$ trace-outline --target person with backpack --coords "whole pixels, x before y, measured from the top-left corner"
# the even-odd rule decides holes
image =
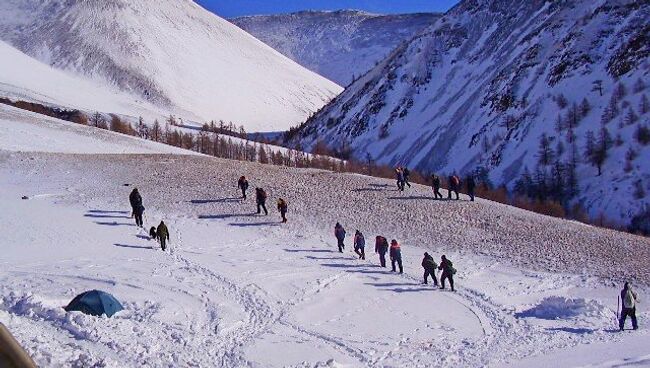
[[[407,185],[409,186],[407,187],[411,187],[411,184],[409,183],[410,173],[409,169],[407,167],[403,167],[402,171],[403,173],[403,183]]]
[[[338,248],[340,253],[342,253],[344,248],[345,248],[344,240],[346,235],[346,231],[345,230],[341,224],[337,222],[335,226],[334,232],[335,238],[336,236]]]
[[[167,247],[166,246],[167,241],[170,239],[169,232],[167,227],[164,222],[162,219],[156,230],[157,237],[160,243],[162,250],[165,251]]]
[[[381,267],[386,267],[386,261],[385,256],[388,251],[389,246],[386,238],[378,235],[377,237],[376,235],[375,253],[379,254],[380,263]]]
[[[638,329],[638,325],[636,315],[636,304],[639,302],[637,294],[632,290],[631,285],[627,282],[625,282],[623,290],[621,291],[622,309],[619,321],[619,326],[621,331],[625,330],[624,329],[625,321],[628,316],[631,318],[632,322],[633,329],[636,330]]]
[[[263,188],[256,188],[256,196],[257,210],[257,214],[261,214],[261,211],[263,208],[265,215],[268,215],[268,211],[266,207],[267,194],[266,193]]]
[[[470,197],[470,201],[475,201],[475,191],[476,183],[474,178],[473,175],[469,175],[466,180],[466,184],[469,197]]]
[[[242,199],[246,200],[247,199],[247,195],[246,192],[249,187],[249,183],[245,176],[241,176],[238,181],[238,188],[241,190],[242,194]]]
[[[453,276],[457,271],[453,268],[453,263],[447,259],[445,255],[442,255],[441,259],[441,263],[438,269],[443,271],[441,277],[441,289],[445,289],[445,280],[448,278],[451,289],[451,291],[455,291],[454,287],[454,283]]]
[[[460,178],[456,175],[450,175],[449,178],[448,199],[452,199],[452,193],[453,191],[456,195],[456,200],[459,200]]]
[[[424,269],[424,284],[428,284],[428,280],[429,274],[433,280],[434,285],[438,287],[438,281],[435,272],[438,266],[432,257],[425,251],[424,256],[422,262],[422,266]]]
[[[395,170],[396,175],[397,187],[399,191],[404,191],[404,175],[402,169],[399,167],[398,166]]]
[[[365,239],[363,234],[358,230],[356,230],[354,238],[354,249],[355,253],[359,256],[359,259],[365,260]]]
[[[438,198],[442,199],[444,197],[443,196],[440,191],[441,186],[441,182],[440,177],[434,174],[431,175],[432,185],[432,189],[434,193],[435,199],[439,199]]]
[[[129,197],[129,199],[132,209],[132,215],[135,219],[136,224],[139,228],[143,226],[143,214],[145,209],[142,203],[142,198],[137,188],[134,188]]]
[[[286,214],[288,209],[288,205],[286,201],[282,198],[279,198],[277,202],[277,206],[278,210],[280,213],[282,218],[282,222],[285,223],[287,222]]]
[[[396,239],[392,239],[391,241],[390,250],[390,256],[392,267],[392,272],[396,272],[396,269],[395,264],[397,263],[399,267],[399,273],[402,274],[403,272],[403,268],[401,252],[401,247],[399,243],[398,243]]]

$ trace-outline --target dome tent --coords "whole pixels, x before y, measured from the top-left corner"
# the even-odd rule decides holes
[[[75,311],[79,311],[85,314],[96,316],[100,316],[105,313],[109,317],[124,309],[120,302],[110,294],[97,290],[90,290],[92,291],[87,291],[75,297],[65,308],[66,312]]]

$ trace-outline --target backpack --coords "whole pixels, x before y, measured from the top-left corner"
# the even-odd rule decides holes
[[[635,306],[635,299],[633,293],[631,289],[627,289],[624,294],[623,299],[623,306],[626,308],[634,308]]]
[[[262,189],[259,190],[259,195],[261,199],[265,200],[267,199],[267,195],[265,191]]]
[[[460,185],[460,180],[457,175],[456,177],[454,174],[451,179],[452,185],[456,187]]]

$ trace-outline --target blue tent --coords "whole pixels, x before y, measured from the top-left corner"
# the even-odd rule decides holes
[[[97,316],[104,314],[110,317],[115,314],[115,313],[124,309],[120,302],[111,295],[105,292],[97,290],[90,290],[92,291],[87,291],[75,297],[65,308],[66,311],[79,311],[85,314]]]

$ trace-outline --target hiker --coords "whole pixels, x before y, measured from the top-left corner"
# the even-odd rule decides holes
[[[396,271],[395,265],[396,261],[399,267],[399,273],[401,274],[403,273],[403,269],[401,253],[401,248],[398,242],[394,239],[391,240],[390,251],[390,255],[392,267],[392,272]]]
[[[129,199],[132,209],[132,217],[134,217],[138,227],[143,227],[143,213],[145,209],[142,203],[142,198],[139,193],[137,188],[134,188],[129,197]]]
[[[455,175],[451,175],[448,179],[449,179],[449,184],[448,182],[449,187],[448,190],[448,199],[452,199],[452,192],[455,192],[456,196],[456,200],[459,200],[459,195],[460,181],[459,177]]]
[[[151,240],[156,240],[157,238],[157,230],[155,226],[153,226],[150,228],[149,235]]]
[[[160,243],[162,250],[165,251],[167,247],[166,246],[167,241],[170,239],[168,229],[165,224],[162,220],[161,221],[156,230],[157,237]]]
[[[475,191],[476,183],[474,177],[471,175],[469,175],[466,180],[467,191],[470,198],[470,201],[475,201]]]
[[[359,259],[365,260],[365,239],[363,234],[358,230],[357,229],[354,238],[354,250],[357,255],[359,255]]]
[[[404,183],[410,187],[411,187],[411,184],[409,183],[410,173],[409,169],[406,167],[405,166],[402,170],[403,174],[403,183]]]
[[[335,226],[334,233],[337,240],[337,244],[340,252],[342,253],[345,246],[344,244],[344,240],[346,235],[346,231],[345,230],[341,224],[337,222]]]
[[[445,279],[448,279],[451,289],[451,291],[455,291],[454,286],[453,275],[457,272],[453,267],[453,263],[447,259],[445,255],[442,255],[440,265],[438,269],[443,271],[440,279],[441,285],[441,289],[445,289]]]
[[[388,247],[388,242],[386,238],[378,235],[377,237],[376,235],[375,253],[378,253],[380,261],[381,267],[386,267],[386,261],[385,256],[388,251],[389,245]]]
[[[282,218],[282,222],[284,223],[288,222],[287,221],[286,215],[288,208],[287,202],[282,198],[279,198],[277,202],[277,206],[278,210],[280,213]]]
[[[241,176],[238,181],[238,188],[241,190],[242,194],[242,199],[246,200],[247,199],[247,195],[246,192],[249,187],[249,185],[248,181],[245,176]]]
[[[619,326],[621,331],[623,331],[626,318],[629,316],[631,317],[633,329],[636,330],[638,329],[636,314],[636,305],[638,302],[638,298],[636,293],[632,290],[631,285],[627,282],[625,282],[623,290],[621,291],[622,309],[619,321]]]
[[[261,214],[261,211],[263,208],[265,215],[268,215],[268,211],[266,207],[267,194],[266,193],[263,188],[256,188],[256,196],[257,210],[257,214]]]
[[[435,272],[438,266],[432,257],[425,251],[424,256],[422,262],[422,266],[424,269],[424,284],[428,284],[428,276],[430,275],[433,280],[434,285],[438,287],[438,281]]]
[[[438,198],[442,199],[444,197],[443,196],[440,191],[441,186],[441,182],[440,177],[434,174],[431,175],[432,185],[432,189],[434,193],[435,199],[439,199]]]
[[[396,173],[397,187],[399,191],[404,191],[404,176],[403,172],[400,167],[397,167],[395,170]]]

